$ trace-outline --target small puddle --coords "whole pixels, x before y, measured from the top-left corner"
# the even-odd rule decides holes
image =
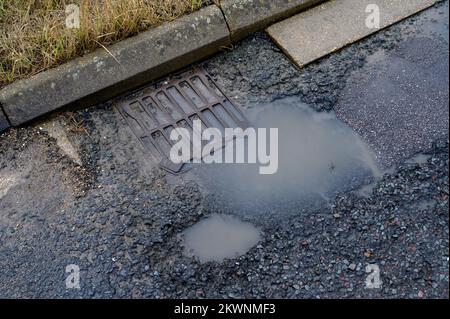
[[[432,199],[431,200],[427,200],[419,201],[415,203],[412,204],[412,206],[421,211],[433,211],[436,206],[438,202],[436,200]]]
[[[420,153],[422,154],[417,154],[411,158],[406,161],[406,163],[412,164],[416,164],[420,165],[427,164],[428,162],[432,157],[432,156],[428,154],[424,154]]]
[[[212,215],[187,229],[182,233],[183,245],[185,248],[185,255],[190,257],[194,256],[198,258],[202,263],[212,261],[218,262],[228,258],[234,258],[244,254],[260,241],[260,232],[251,224],[234,217],[226,215]]]

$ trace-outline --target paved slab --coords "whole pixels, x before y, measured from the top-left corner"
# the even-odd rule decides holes
[[[296,64],[301,67],[335,51],[347,45],[363,38],[426,8],[436,3],[436,0],[410,0],[406,1],[396,0],[333,0],[269,27],[267,31],[271,37]],[[375,11],[370,10],[370,5],[377,5],[380,13],[379,27],[369,28],[368,25],[373,26],[371,18]]]
[[[325,1],[326,0],[221,0],[220,6],[228,24],[233,41],[237,41],[256,31],[266,27],[270,24],[293,15],[301,11]]]

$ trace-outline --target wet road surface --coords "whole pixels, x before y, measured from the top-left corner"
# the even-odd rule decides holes
[[[244,214],[215,202],[202,188],[202,183],[193,177],[174,178],[161,171],[145,152],[116,110],[108,103],[72,113],[65,113],[34,126],[11,130],[0,137],[0,297],[122,297],[173,298],[190,297],[228,298],[243,297],[290,298],[342,298],[367,297],[390,298],[448,298],[448,88],[448,29],[448,1],[306,67],[298,71],[263,32],[253,35],[230,50],[205,61],[204,65],[228,96],[246,111],[285,97],[294,97],[320,113],[335,109],[338,116],[351,126],[372,149],[387,170],[362,196],[357,190],[338,193],[318,208],[308,213],[285,214],[282,204],[272,215]],[[220,213],[234,216],[260,230],[260,241],[245,254],[222,262],[201,262],[185,254],[179,234],[208,217]],[[380,265],[382,289],[366,289],[366,264]],[[75,263],[81,270],[80,289],[67,289],[65,267]],[[60,126],[59,134],[52,134],[47,127]],[[418,160],[416,154],[427,154]]]

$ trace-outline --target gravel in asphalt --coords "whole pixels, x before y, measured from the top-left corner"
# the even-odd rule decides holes
[[[363,196],[351,191],[338,194],[322,207],[311,213],[287,215],[265,218],[255,215],[239,216],[238,212],[218,211],[194,180],[170,177],[160,170],[149,158],[115,109],[108,103],[71,113],[64,113],[58,116],[69,142],[80,158],[81,165],[73,161],[47,132],[38,126],[13,129],[0,136],[0,297],[69,297],[226,298],[252,297],[271,298],[449,298],[448,246],[448,130],[431,113],[442,108],[442,96],[436,95],[422,116],[429,118],[437,134],[424,132],[424,138],[411,138],[401,145],[408,151],[399,155],[395,147],[379,148],[397,163]],[[438,13],[448,9],[448,0],[435,7],[300,70],[295,68],[265,34],[259,33],[247,38],[232,49],[205,62],[205,66],[229,97],[245,110],[288,96],[295,97],[319,111],[357,107],[344,103],[356,88],[354,82],[366,68],[380,69],[391,66],[395,59],[400,59],[418,73],[410,75],[414,80],[422,77],[414,59],[423,56],[420,49],[404,49],[430,43],[442,49],[429,51],[430,66],[439,63],[441,53],[448,55],[448,45],[442,48],[435,31],[424,35],[422,25],[431,24],[448,32],[448,16]],[[217,213],[235,215],[261,230],[261,241],[242,256],[219,263],[203,263],[184,255],[179,234],[203,219]],[[81,270],[81,289],[67,289],[65,267],[69,264],[78,264]],[[367,264],[379,265],[382,289],[367,289],[365,285]],[[361,117],[349,110],[347,120],[365,138],[370,139],[358,129]],[[420,126],[427,122],[408,112],[409,123]],[[448,81],[448,74],[441,70],[435,80]],[[399,125],[400,133],[418,128]],[[402,76],[397,84],[408,83],[412,79]],[[372,61],[379,56],[383,62],[374,66]],[[394,77],[397,68],[386,73]],[[428,154],[418,160],[416,154]],[[401,52],[413,55],[406,58]],[[374,149],[379,140],[374,138]]]

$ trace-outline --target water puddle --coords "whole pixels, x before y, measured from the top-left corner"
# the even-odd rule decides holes
[[[194,171],[205,188],[211,195],[217,204],[215,209],[252,214],[281,214],[290,212],[298,213],[310,206],[317,207],[317,204],[322,204],[336,193],[356,188],[381,174],[368,147],[350,127],[336,117],[334,113],[319,113],[296,99],[289,98],[273,102],[269,105],[255,107],[256,111],[247,114],[254,128],[278,128],[278,172],[272,175],[259,175],[259,164],[212,164],[194,167]]]
[[[432,212],[436,206],[438,202],[436,200],[432,199],[431,200],[427,200],[419,201],[415,203],[412,204],[412,206],[421,211],[428,211]]]
[[[183,232],[182,236],[185,249],[185,254],[190,257],[194,256],[198,258],[200,262],[221,261],[227,258],[234,258],[244,254],[260,241],[260,232],[251,224],[234,217],[226,215],[212,215],[189,228]]]
[[[406,163],[412,164],[416,164],[420,165],[427,164],[428,162],[432,157],[431,155],[427,154],[418,154],[406,161]]]

